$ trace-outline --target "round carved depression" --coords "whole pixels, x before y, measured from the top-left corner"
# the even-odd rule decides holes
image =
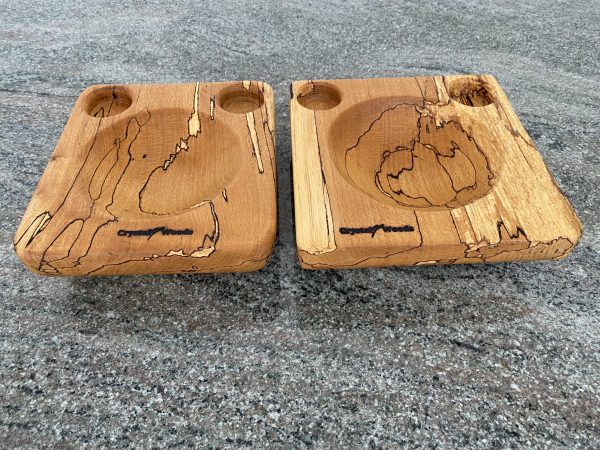
[[[496,97],[492,86],[481,78],[472,76],[466,76],[450,80],[448,86],[448,95],[454,100],[464,105],[472,107],[479,107],[491,105],[495,100]]]
[[[236,114],[245,114],[260,108],[264,103],[264,96],[255,83],[251,83],[247,88],[242,85],[235,85],[224,88],[217,96],[218,105],[225,111]]]
[[[95,86],[91,88],[84,95],[83,99],[85,111],[91,116],[100,118],[114,116],[123,112],[129,108],[132,104],[132,98],[126,87],[117,85],[113,86],[105,85],[107,86]]]
[[[451,121],[438,126],[431,115],[421,115],[415,106],[421,99],[386,98],[367,101],[352,107],[341,113],[329,129],[336,168],[346,179],[368,195],[382,203],[411,208],[446,209],[465,205],[485,195],[491,188],[494,176],[487,156],[478,143],[464,130],[459,122]]]
[[[143,110],[102,130],[91,145],[90,181],[88,188],[89,194],[96,199],[102,196],[110,196],[110,212],[118,216],[129,216],[141,213],[171,214],[183,211],[220,195],[242,168],[243,159],[239,153],[241,147],[235,133],[223,122],[203,114],[199,114],[200,130],[195,125],[195,116],[187,109],[173,108],[148,111]]]
[[[299,87],[298,90],[297,100],[300,105],[308,109],[317,110],[327,110],[335,108],[341,101],[341,96],[337,88],[329,84],[322,82],[312,82],[312,81],[304,84]]]

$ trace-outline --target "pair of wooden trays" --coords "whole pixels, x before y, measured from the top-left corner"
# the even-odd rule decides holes
[[[565,256],[579,240],[582,228],[567,199],[563,196],[495,78],[488,75],[385,79],[298,81],[291,85],[291,119],[293,160],[293,185],[298,256],[303,268],[344,268],[543,259],[555,259]],[[273,250],[277,227],[274,100],[272,88],[260,81],[150,85],[91,86],[81,94],[15,235],[15,251],[30,270],[45,275],[83,275],[247,271],[263,268]]]

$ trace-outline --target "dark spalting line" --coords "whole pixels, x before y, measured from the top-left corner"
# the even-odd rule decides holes
[[[471,134],[468,133],[463,127],[459,121],[453,120],[446,121],[441,122],[441,126],[436,126],[437,129],[445,128],[444,127],[449,124],[456,124],[462,133],[467,136],[468,140],[472,142],[475,146],[479,153],[481,153],[486,163],[486,168],[488,173],[492,174],[492,176],[497,176],[492,170],[489,164],[489,160],[486,154]],[[460,150],[474,167],[475,167],[473,162],[464,151]],[[488,181],[490,180],[488,177]]]
[[[434,152],[440,166],[447,173],[454,190],[455,194],[452,200],[442,205],[435,205],[437,206],[452,207],[451,202],[455,201],[460,192],[466,189],[477,187],[477,182],[473,185],[467,186],[457,192],[454,188],[454,182],[448,171],[439,160],[440,155],[437,150],[430,145],[422,144],[421,139],[421,133],[422,129],[421,120],[423,116],[414,103],[399,103],[385,110],[371,123],[366,131],[360,135],[355,145],[345,150],[345,160],[347,165],[348,152],[359,146],[361,139],[369,133],[376,122],[382,119],[384,115],[400,106],[410,106],[414,107],[418,115],[417,124],[417,141],[413,140],[412,148],[405,148],[411,151],[412,159],[417,158],[414,154],[414,145],[418,142]],[[444,126],[456,124],[460,130],[475,146],[477,150],[483,157],[486,162],[487,173],[494,174],[489,165],[488,157],[471,135],[465,131],[460,123],[454,120],[442,122],[440,126],[436,125],[436,129],[442,129]],[[414,197],[407,194],[401,190],[400,192],[392,190],[395,193],[416,200],[422,199],[433,207],[433,205],[426,197]],[[397,179],[403,171],[409,171],[413,169],[414,164],[410,168],[406,168],[399,171],[396,175],[389,174],[384,175]],[[382,167],[384,162],[383,159],[379,170],[375,175],[375,184],[378,185],[376,179],[379,174],[383,174]],[[473,162],[467,153],[461,150],[461,152],[469,161],[472,166],[477,170]],[[428,110],[433,115],[424,103],[424,109]],[[396,150],[390,151],[390,154],[398,150],[398,146]],[[387,195],[385,192],[380,189],[383,193]]]
[[[105,208],[107,212],[114,216],[109,210],[109,207],[114,204],[114,195],[117,190],[120,183],[125,173],[128,169],[132,159],[131,149],[133,145],[142,131],[143,126],[149,123],[151,119],[151,115],[147,107],[145,110],[148,115],[148,119],[141,125],[135,116],[133,119],[138,125],[139,129],[136,134],[132,140],[129,144],[127,150],[127,156],[128,154],[127,162],[119,177],[119,178],[115,184],[111,197],[111,201]],[[117,160],[120,158],[117,152]]]
[[[299,93],[297,96],[297,100],[299,100],[301,98],[307,97],[312,95],[314,94],[316,90],[315,88],[314,81],[312,80],[307,80],[307,84],[310,85],[310,90],[307,92],[303,94]],[[293,94],[291,90],[290,92],[293,98]]]
[[[486,154],[475,140],[473,136],[466,131],[458,121],[455,120],[443,121],[439,127],[436,123],[436,128],[439,129],[449,124],[456,124],[459,128],[462,133],[467,136],[468,140],[472,142],[475,146],[478,152],[482,155],[485,162],[487,173],[491,174],[492,178],[488,178],[488,186],[491,188],[490,180],[497,176],[497,175],[490,167],[489,159]],[[463,154],[469,161],[473,167],[477,167],[465,152],[461,150]],[[447,203],[443,205],[450,208],[455,207]]]
[[[318,126],[316,118],[316,112],[317,111],[313,110],[313,117],[315,128],[315,135],[317,143],[317,148],[319,159],[321,175],[322,182],[324,187],[328,186],[327,185],[321,153],[321,147],[320,143]],[[329,224],[329,220],[326,220],[327,227],[328,245],[329,243],[329,236],[333,236],[334,242],[335,246],[335,225],[333,230],[331,230]],[[327,218],[331,217],[331,222],[333,225],[333,213],[330,202],[329,211],[326,204],[324,205],[326,213]],[[327,189],[327,197],[326,202],[329,201],[329,192]]]
[[[428,78],[414,78],[414,79],[421,94],[423,100],[421,104],[422,107],[426,107],[427,104],[433,104],[441,106],[450,102],[445,103],[440,100],[436,82],[434,77],[426,77]],[[423,92],[423,88],[419,82],[419,79],[425,80],[425,86],[427,86],[427,80],[430,80],[433,86],[435,93],[436,99],[435,103],[428,102],[426,98],[426,94]]]
[[[263,125],[262,129],[265,136],[265,140],[269,151],[269,157],[273,179],[275,185],[276,187],[276,168],[273,160],[273,156],[276,153],[275,148],[275,139],[274,134],[269,125],[269,115],[267,102],[264,102],[262,107],[260,108],[261,120]],[[260,89],[264,99],[264,84],[261,84]],[[272,144],[269,147],[269,141]]]
[[[574,246],[573,242],[569,239],[561,236],[548,242],[540,242],[533,246],[527,237],[525,231],[520,227],[516,227],[516,234],[511,234],[506,227],[501,219],[497,225],[500,241],[492,247],[496,247],[508,241],[502,238],[502,227],[506,230],[506,234],[512,239],[518,239],[521,235],[529,242],[529,246],[521,250],[515,250],[507,249],[493,255],[494,258],[505,253],[528,253],[539,246],[545,246],[550,247],[560,240],[566,240],[571,246],[565,251],[559,253],[551,259],[558,259],[569,253]],[[509,132],[516,138],[522,139],[525,144],[531,147],[535,148],[533,143],[514,128],[512,126],[507,114],[498,101],[492,102],[498,107],[499,116],[502,111],[504,121]],[[441,128],[447,124],[455,123],[459,127],[460,131],[466,135],[469,140],[473,142],[479,152],[483,155],[488,173],[495,177],[497,175],[491,170],[488,157],[471,135],[464,129],[460,123],[454,120],[449,120],[436,127]],[[419,248],[423,243],[419,223],[415,212],[421,240],[421,244],[416,247],[383,256],[375,256],[369,257],[349,265],[341,266],[349,268],[359,265],[369,260],[376,259],[385,259],[412,250]],[[371,123],[367,130],[359,137],[355,145],[346,150],[346,160],[348,152],[359,145],[360,141],[372,128],[375,123],[382,118],[385,113],[396,108],[403,104],[398,104],[393,107],[384,110],[377,119]],[[323,263],[312,264],[306,263],[298,251],[298,257],[305,265],[315,268],[339,268],[339,265],[331,265]],[[487,258],[480,255],[467,255],[469,247],[467,243],[460,241],[465,247],[464,259],[476,259],[482,262],[487,262]],[[417,126],[419,130],[418,135],[419,143],[421,136],[421,126],[420,121],[423,115],[417,110],[419,117]],[[458,237],[460,235],[454,216],[450,213]],[[454,187],[454,183],[450,175],[444,166],[440,163],[450,178],[454,191],[458,193]],[[466,153],[461,151],[469,161],[474,168],[475,166],[472,160]],[[456,261],[456,259],[443,259],[442,261],[450,263]],[[477,181],[473,184],[462,189],[472,188],[476,187]],[[397,179],[403,170],[412,170],[412,166],[410,169],[402,169],[396,176]],[[443,84],[447,88],[446,78],[442,77]],[[439,155],[436,150],[436,157],[439,164]],[[530,168],[531,168],[528,159],[523,155]],[[423,92],[419,84],[419,88],[424,99]],[[554,179],[553,181],[556,187],[560,190]],[[440,103],[439,96],[436,88],[436,94]],[[517,143],[517,146],[522,153],[523,151]],[[423,105],[427,109],[426,103],[424,100]],[[466,216],[470,222],[470,218],[467,213]],[[472,223],[470,223],[471,229],[474,229]],[[490,248],[489,245],[481,248]],[[451,97],[447,103],[451,103]],[[483,83],[481,77],[479,82]],[[392,173],[388,175],[393,177]]]
[[[112,97],[111,101],[109,105],[108,111],[106,115],[106,116],[110,116],[110,113],[114,104],[114,103],[117,98],[116,92],[116,88],[114,86],[112,89]]]
[[[111,167],[108,172],[109,175],[119,161],[119,157],[118,150],[120,150],[120,144],[129,137],[129,125],[135,120],[139,128],[134,138],[128,148],[128,152],[141,131],[142,127],[137,119],[134,117],[129,120],[126,128],[124,139],[119,140],[119,144],[116,149],[117,153],[115,162]],[[83,224],[68,250],[67,257],[70,256],[72,249],[78,241],[85,226],[85,222],[92,217],[96,201],[99,197],[95,199],[91,196],[89,197],[93,200],[90,205],[88,215],[84,218],[78,218],[74,220],[82,220]],[[74,265],[78,265],[80,260],[83,256],[87,256],[92,245],[94,239],[100,228],[110,223],[118,221],[117,217],[108,211],[108,206],[112,205],[112,200],[111,203],[104,208],[113,218],[99,226],[94,233],[85,254],[77,259]],[[46,248],[41,261],[44,262],[47,251],[74,221],[71,221],[63,230],[52,242],[51,245]],[[114,199],[114,190],[115,192],[119,183],[118,181],[114,187],[111,199]],[[104,190],[104,186],[106,181],[106,177],[100,189],[101,194]],[[149,118],[142,124],[145,125],[150,121],[150,114],[147,110]],[[88,186],[88,194],[93,178],[92,177]],[[123,169],[123,174],[127,169],[129,164]],[[98,168],[96,168],[93,174],[95,174]],[[109,152],[109,153],[113,151],[114,146]]]
[[[508,249],[502,250],[488,258],[479,255],[473,256],[465,256],[466,259],[480,260],[485,263],[496,262],[503,262],[501,261],[488,261],[489,258],[495,258],[501,255],[507,254],[530,253],[540,246],[549,248],[556,242],[563,240],[567,241],[571,246],[563,252],[558,254],[549,259],[555,260],[565,256],[571,251],[574,246],[573,242],[569,239],[561,236],[550,241],[544,241],[540,242],[535,245],[530,244],[527,248],[519,250],[520,249]],[[507,241],[503,241],[490,247],[492,248],[496,248],[503,243]],[[544,257],[536,258],[537,259],[548,259]]]
[[[95,132],[94,136],[91,143],[83,162],[73,180],[71,185],[67,191],[65,196],[62,202],[56,209],[53,215],[54,217],[63,206],[66,200],[69,196],[81,173],[81,172],[86,165],[88,160],[95,145],[100,128],[102,124],[104,118],[102,116],[98,122]]]
[[[36,217],[32,219],[27,227],[16,241],[13,242],[13,246],[16,247],[22,239],[32,227],[35,222],[41,217],[47,214],[50,214],[46,211],[44,211],[36,216]],[[26,244],[25,246],[28,246],[36,235],[39,234],[40,231],[32,236],[30,238]]]
[[[91,275],[97,272],[110,267],[120,266],[128,263],[137,262],[147,262],[154,261],[161,258],[173,258],[178,257],[190,258],[189,256],[171,255],[173,256],[159,255],[158,258],[147,259],[147,255],[141,258],[134,258],[117,263],[105,264],[83,274],[84,276]],[[212,235],[205,234],[203,239],[201,248],[206,248],[205,243],[207,239],[210,241],[215,248],[221,234],[217,232],[217,228],[214,229]],[[209,201],[214,223],[218,224],[218,217],[215,211],[213,202]],[[170,273],[168,272],[154,272],[157,273]],[[173,273],[179,272],[178,270]]]
[[[408,248],[397,252],[391,253],[387,255],[375,256],[370,256],[351,264],[342,266],[338,265],[332,265],[324,263],[311,264],[304,261],[299,251],[297,255],[300,261],[301,261],[306,265],[313,268],[329,268],[333,269],[340,268],[349,268],[358,266],[367,261],[374,259],[386,259],[404,253],[415,250],[423,246],[423,237],[418,218],[417,213],[413,211],[413,215],[414,214],[420,240],[418,245],[413,247]]]
[[[457,190],[454,184],[454,180],[450,173],[440,160],[440,157],[448,158],[452,158],[456,156],[455,150],[453,155],[448,157],[441,155],[435,151],[437,161],[440,166],[448,176],[449,179],[452,186],[452,190],[456,193],[453,199],[446,203],[446,205],[456,200],[456,198],[461,191],[469,189],[474,190],[477,186],[476,176],[473,184],[465,186],[464,188]],[[474,172],[477,170],[471,160],[466,153],[461,151],[462,154],[466,157],[473,168]],[[460,148],[457,149],[460,151]]]
[[[94,114],[94,117],[97,117],[98,112],[102,111],[102,115],[99,119],[92,141],[82,164],[73,180],[73,181],[61,203],[56,209],[53,214],[47,213],[50,214],[50,218],[47,222],[46,225],[54,218],[64,205],[65,201],[69,196],[81,173],[81,172],[86,165],[88,160],[95,145],[99,131],[101,127],[104,117],[104,109],[102,108]],[[111,101],[110,107],[112,107],[113,102],[116,97],[115,93],[115,89],[113,86],[113,97]],[[39,235],[41,231],[32,236],[29,243],[26,245],[29,245],[34,238]],[[138,99],[139,97],[139,89],[138,91]]]
[[[216,249],[216,245],[220,237],[219,228],[219,221],[215,209],[213,201],[209,201],[209,204],[213,218],[213,224],[217,224],[211,236],[205,234],[204,238],[202,242],[202,248],[206,248],[204,244],[205,244],[207,237]]]
[[[80,235],[84,222],[84,218],[78,218],[80,219],[75,219],[70,222],[57,237],[53,242],[53,243],[57,240],[70,228],[70,226],[77,222],[81,222],[81,227],[74,240],[72,245],[67,249],[66,255],[61,258],[46,261],[46,264],[55,263],[67,259],[70,255],[72,248],[74,244],[77,240]],[[50,248],[52,244],[51,245],[46,248]]]
[[[555,243],[561,240],[569,242],[571,246],[563,252],[557,254],[550,259],[556,260],[562,258],[570,252],[574,246],[573,242],[569,239],[561,236],[550,241],[544,241],[521,250],[505,249],[492,256],[494,258],[507,253],[528,253],[540,246],[550,247]],[[316,269],[323,268],[327,269],[350,268],[354,267],[367,261],[373,259],[385,259],[402,253],[405,251],[382,256],[373,256],[349,265],[339,266],[341,265],[330,265],[323,263],[310,264],[303,260],[300,254],[298,254],[298,258],[306,265]],[[463,259],[477,261],[483,263],[504,262],[502,261],[488,261],[484,256],[469,256],[465,255]],[[457,258],[445,258],[436,261],[430,264],[452,264],[458,260]],[[415,266],[423,262],[421,261],[409,265]],[[545,257],[535,259],[546,259]],[[408,250],[414,250],[412,248]]]
[[[78,266],[81,259],[88,255],[98,231],[105,226],[118,220],[108,209],[113,204],[114,198],[114,193],[117,189],[124,173],[126,172],[131,160],[131,147],[141,132],[143,127],[149,122],[151,116],[148,110],[144,109],[148,115],[148,119],[141,124],[136,117],[132,117],[128,122],[125,132],[125,141],[129,136],[129,127],[134,120],[138,125],[138,129],[135,136],[130,143],[127,151],[129,156],[129,160],[114,187],[111,198],[111,202],[104,209],[114,218],[103,223],[94,231],[84,254],[79,256],[74,262],[72,267]],[[85,222],[92,217],[96,201],[95,199],[91,198],[92,200],[87,217],[83,218],[80,217],[74,220],[84,220],[82,226],[68,250],[67,256],[71,254],[72,249],[78,241],[85,226]],[[47,265],[51,267],[59,273],[58,269],[55,269],[46,259],[46,254],[48,250],[62,234],[73,222],[72,220],[54,239],[44,252],[40,261],[39,270],[44,272],[43,266]],[[79,172],[76,179],[72,185],[71,189],[79,177],[79,174],[85,165],[84,163]],[[112,171],[120,158],[117,152],[117,160],[110,170]],[[101,189],[101,191],[104,187],[104,182]],[[88,193],[90,186],[88,183]],[[68,193],[64,201],[68,198]],[[94,138],[94,145],[96,140]],[[90,184],[92,179],[90,178]]]
[[[387,178],[391,178],[398,179],[403,172],[411,172],[414,168],[414,159],[420,159],[415,156],[412,149],[402,147],[400,151],[397,146],[395,150],[387,152],[391,155],[391,154],[395,152],[409,150],[413,156],[411,160],[411,164],[410,168],[405,168],[401,169],[398,173],[394,174],[388,173],[384,174]],[[417,197],[409,195],[402,190],[398,191],[393,190],[390,185],[390,189],[396,194],[399,195],[403,195],[410,199],[417,200],[423,199],[429,206],[433,206],[431,202],[426,198],[421,196]],[[379,171],[375,173],[375,183],[378,187],[381,185],[377,183],[377,177],[384,172],[380,169],[383,165],[384,161],[382,161]],[[398,203],[400,203],[395,199],[388,193],[380,189],[380,191],[390,198]],[[413,147],[415,142],[413,139]]]
[[[49,219],[39,226],[38,230],[30,237],[25,246],[25,247],[29,246],[35,237],[43,231],[46,227],[48,223],[52,218],[52,215],[49,215],[50,214],[46,212],[36,216],[39,217],[48,214],[49,216]],[[33,221],[29,228],[28,229],[33,225]]]
[[[557,242],[561,240],[567,241],[570,245],[570,246],[565,252],[558,254],[552,259],[558,259],[565,256],[566,255],[575,247],[575,243],[568,238],[566,237],[561,236],[557,238],[556,238],[551,241],[549,241],[548,245],[552,245],[555,242]],[[541,245],[539,244],[538,243],[535,247],[534,245],[533,248],[537,247],[537,245]]]
[[[75,267],[80,265],[81,263],[81,259],[87,256],[98,233],[102,228],[110,224],[111,223],[117,222],[117,218],[114,218],[103,223],[99,226],[96,229],[92,235],[86,250],[84,254],[79,256],[74,262],[72,267]],[[70,248],[69,252],[69,254],[71,250]],[[82,227],[83,230],[83,227],[85,224]]]
[[[129,144],[127,150],[128,160],[112,190],[111,197],[111,202],[103,208],[114,218],[99,226],[93,234],[85,253],[76,260],[77,266],[83,257],[87,256],[92,246],[94,240],[99,230],[109,224],[118,221],[118,217],[111,213],[109,209],[114,203],[114,195],[118,188],[125,173],[128,169],[132,158],[131,149],[137,138],[142,131],[142,129],[151,119],[151,113],[146,109],[149,118],[142,124],[138,121],[136,117],[129,121],[128,126],[133,120],[137,123],[139,128],[134,137]],[[114,167],[117,163],[119,159],[119,156],[117,152],[117,162],[112,166]],[[126,139],[128,132],[127,128]]]
[[[142,188],[138,194],[138,209],[142,212],[159,216],[162,215],[167,215],[149,211],[145,211],[142,207],[142,196],[155,172],[161,169],[166,172],[170,166],[174,163],[178,156],[175,152],[175,157],[172,160],[171,158],[174,154],[170,154],[168,160],[164,160],[162,164],[160,164],[151,170]],[[193,107],[192,112],[188,120],[187,124],[188,132],[188,136],[184,139],[180,137],[188,146],[189,150],[189,140],[192,138],[197,139],[202,135],[202,128],[201,123],[200,110],[196,111]],[[191,119],[196,112],[197,112],[200,124],[199,129],[197,134],[200,136],[196,136],[189,134],[189,119]],[[198,105],[200,105],[200,85],[198,85]],[[171,161],[170,162],[165,169],[164,165],[167,161]],[[181,144],[181,140],[177,145],[176,146]],[[194,90],[194,98],[196,94]],[[184,152],[184,149],[179,150]]]
[[[477,169],[472,161],[467,154],[467,153],[462,151],[458,145],[454,141],[449,141],[453,144],[452,151],[452,155],[450,156],[441,155],[435,147],[431,146],[431,150],[435,152],[438,163],[446,173],[450,180],[453,189],[456,194],[452,201],[454,201],[459,192],[466,189],[473,189],[477,187],[477,178],[475,175],[475,181],[472,185],[468,185],[461,189],[457,190],[454,185],[454,181],[450,173],[442,163],[440,160],[440,157],[445,158],[452,158],[456,157],[456,152],[457,150],[466,157],[474,171],[476,173]]]
[[[257,134],[256,139],[256,145],[252,137],[252,132],[250,124],[247,119],[245,115],[246,121],[246,126],[247,126],[250,143],[252,149],[252,153],[253,159],[256,161],[257,167],[259,163],[257,158],[260,156],[262,164],[262,150],[260,147],[260,143],[258,137],[258,133],[256,125],[256,117],[254,111],[250,112],[252,116],[252,121],[254,129]],[[260,166],[258,169],[261,176],[264,172],[264,165],[261,171]]]
[[[417,78],[413,78],[414,81],[421,94],[422,99],[421,106],[425,107],[426,98],[425,100],[425,95],[421,86]]]
[[[91,192],[92,181],[93,181],[95,177],[97,172],[102,165],[104,161],[107,157],[112,156],[112,152],[115,151],[118,153],[121,143],[121,139],[117,138],[114,145],[109,149],[94,170],[90,178],[90,183],[88,186],[88,194],[91,199],[97,200],[101,197],[103,190],[104,185],[106,180],[103,181],[100,187],[98,196],[94,197]],[[111,172],[118,161],[118,156],[114,162],[111,166],[107,173]]]
[[[348,153],[359,145],[362,138],[369,133],[377,121],[381,120],[386,113],[395,109],[400,106],[409,106],[414,107],[418,115],[417,123],[418,133],[418,142],[421,142],[421,124],[422,114],[418,109],[416,103],[396,103],[393,107],[385,109],[369,126],[366,131],[361,134],[357,140],[356,144],[345,150],[345,160],[347,164]],[[436,129],[440,129],[447,125],[456,124],[459,128],[475,146],[486,162],[487,173],[494,174],[489,165],[488,157],[470,134],[466,132],[460,123],[454,120],[450,120],[442,123],[439,127],[436,123]],[[459,191],[453,189],[456,194],[451,201],[441,205],[435,206],[453,207],[449,204],[454,201],[460,192],[471,187],[473,188],[477,186],[477,181],[475,184],[464,188]],[[399,192],[393,191],[395,193],[416,200],[422,199],[430,205],[433,205],[426,197],[413,197],[408,195],[402,191]],[[433,117],[433,114],[427,106],[424,94],[418,81],[417,85],[421,93],[423,101],[422,104],[423,108],[429,111]],[[441,167],[448,175],[451,183],[454,189],[454,182],[447,170],[439,161],[439,153],[435,149],[436,157]],[[461,151],[469,161],[474,168],[474,163],[466,153]],[[397,179],[402,171],[407,170],[412,170],[412,166],[411,169],[402,169],[396,176],[390,175]],[[414,146],[416,142],[413,140],[413,146],[410,150],[414,157]],[[377,177],[379,173],[383,173],[381,169],[383,162],[380,166],[380,171],[374,175]],[[439,96],[436,88],[436,93],[439,102]],[[378,185],[376,178],[374,184]],[[382,192],[387,195],[383,190]],[[433,81],[435,85],[435,79]]]
[[[414,154],[412,149],[403,147],[396,147],[395,150],[390,151],[386,151],[383,155],[388,154],[388,156],[399,151],[404,151],[409,150],[413,156],[411,159],[411,166],[407,168],[403,168],[395,174],[387,173],[385,174],[386,178],[391,178],[398,179],[402,172],[408,172],[414,170],[414,159],[418,159]],[[380,177],[379,176],[382,172],[381,168],[384,162],[383,159],[379,171],[375,173],[374,178],[375,184],[382,193],[387,196],[393,200],[395,200],[390,194],[383,190],[380,181],[378,181]],[[430,201],[424,197],[414,197],[407,194],[401,190],[399,191],[394,191],[392,188],[392,192],[393,192],[399,195],[403,195],[409,198],[417,200],[422,199],[430,205],[431,205]],[[413,139],[413,147],[415,142]]]
[[[359,145],[362,138],[371,131],[372,127],[382,118],[384,114],[397,108],[401,106],[408,106],[415,107],[415,103],[409,103],[402,102],[394,104],[392,107],[383,110],[377,118],[371,122],[366,131],[363,132],[358,138],[355,144],[345,150],[345,160],[347,165],[348,152],[355,148]]]
[[[77,218],[70,221],[55,238],[51,241],[50,245],[47,246],[42,258],[42,263],[47,263],[60,261],[68,257],[72,248],[74,244],[77,240],[81,232],[81,228],[73,241],[73,244],[69,247],[67,252],[65,256],[61,258],[59,258],[52,260],[45,260],[45,255],[49,248],[51,248],[54,243],[61,238],[61,237],[74,223],[78,222],[82,222],[82,229],[84,223],[86,219],[82,218]]]
[[[271,256],[273,251],[272,247],[254,259],[245,260],[240,263],[232,265],[222,266],[221,265],[198,269],[193,271],[198,273],[212,271],[220,269],[230,269],[238,267],[241,267],[250,263],[254,263],[258,262],[267,261]],[[174,271],[172,271],[167,273],[178,273]]]
[[[517,239],[521,236],[522,236],[531,244],[526,234],[522,228],[517,226],[516,229],[516,234],[511,234],[508,229],[504,223],[502,219],[497,222],[497,227],[499,239],[502,240],[502,229],[504,229],[505,230],[507,235],[512,239]]]

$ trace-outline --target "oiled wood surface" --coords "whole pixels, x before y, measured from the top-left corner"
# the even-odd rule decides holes
[[[14,241],[16,252],[31,270],[47,275],[83,275],[257,270],[264,265],[272,250],[276,230],[275,167],[273,97],[271,88],[261,82],[195,83],[176,85],[93,86],[82,93],[25,214]]]
[[[529,136],[516,116],[504,92],[491,75],[386,79],[299,81],[292,85],[291,114],[297,249],[304,268],[334,268],[445,263],[463,263],[562,258],[571,250],[581,236],[581,226],[568,201],[560,191]]]

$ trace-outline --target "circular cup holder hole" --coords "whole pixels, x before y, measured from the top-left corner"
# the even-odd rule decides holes
[[[327,110],[335,107],[341,102],[341,97],[338,90],[329,84],[317,82],[309,82],[299,87],[298,91],[297,100],[303,107],[314,110]]]
[[[99,118],[113,116],[120,114],[129,108],[133,102],[131,97],[125,88],[121,86],[102,86],[93,88],[86,96],[84,100],[84,108],[89,115]]]
[[[217,97],[217,102],[220,108],[228,112],[238,114],[244,114],[260,108],[264,103],[264,98],[263,94],[255,83],[251,83],[248,88],[242,85],[229,86],[220,91]]]
[[[450,82],[448,90],[449,96],[454,100],[464,105],[472,107],[480,107],[492,104],[495,100],[495,96],[493,92],[493,88],[486,82],[480,78],[474,77],[457,78]]]

